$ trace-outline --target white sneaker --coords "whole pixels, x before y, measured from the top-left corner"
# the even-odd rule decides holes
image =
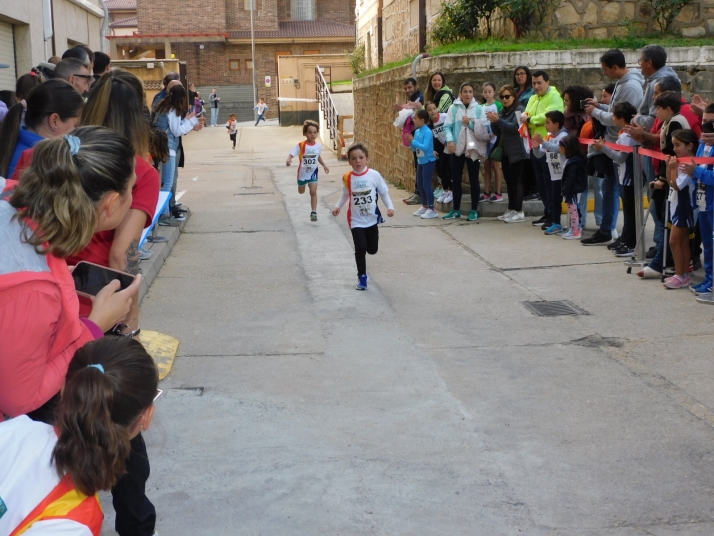
[[[616,229],[614,229],[611,234],[612,238],[613,241],[618,239],[619,237],[619,235]]]
[[[513,215],[508,218],[503,220],[506,223],[516,223],[523,222],[525,221],[525,217],[523,212],[515,212]]]
[[[447,195],[446,192],[444,193],[435,200],[438,202],[443,203]]]
[[[514,210],[507,210],[506,212],[497,218],[498,220],[503,221],[508,218],[512,216],[516,213]]]
[[[427,208],[421,207],[420,208],[412,214],[415,216],[421,216],[427,212]]]
[[[445,197],[442,202],[443,203],[449,203],[453,201],[453,193],[450,191],[449,191],[445,193]]]
[[[432,209],[428,209],[421,217],[423,219],[428,219],[437,218],[438,214],[436,210]]]

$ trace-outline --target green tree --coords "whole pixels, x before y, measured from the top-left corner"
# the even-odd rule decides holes
[[[464,39],[470,39],[479,37],[480,31],[480,19],[484,19],[486,23],[486,36],[490,37],[492,33],[492,17],[494,12],[503,0],[454,0],[450,2],[444,2],[439,16],[432,27],[432,37],[437,43],[444,44]]]
[[[657,21],[662,32],[670,32],[672,28],[673,23],[684,7],[694,4],[692,0],[647,0],[643,3],[650,8],[654,15],[654,19]]]

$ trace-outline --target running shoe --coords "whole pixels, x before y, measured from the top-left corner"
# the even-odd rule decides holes
[[[459,219],[460,219],[462,215],[460,210],[451,210],[449,213],[444,216],[443,217],[444,220]]]
[[[607,247],[608,250],[614,251],[620,248],[623,244],[621,239],[617,237],[617,239],[608,244]]]
[[[577,231],[577,232],[571,229],[562,235],[562,239],[569,240],[580,240],[582,236],[581,231]]]
[[[504,199],[501,193],[495,193],[490,197],[489,201],[493,203],[496,202],[502,202]]]
[[[443,200],[442,203],[447,204],[445,203],[449,203],[453,201],[453,194],[451,191],[447,191]]]
[[[503,221],[510,217],[517,212],[513,210],[507,210],[506,212],[497,218],[498,220]]]
[[[684,276],[680,276],[676,275],[672,277],[665,280],[663,286],[668,289],[676,289],[687,288],[691,283],[691,278],[688,274]]]
[[[421,205],[422,203],[421,197],[415,194],[413,195],[415,196],[404,201],[407,205]]]
[[[478,213],[476,210],[471,210],[469,213],[468,217],[467,215],[467,221],[474,221],[478,220]]]
[[[549,235],[554,235],[562,233],[562,226],[558,224],[552,224],[551,226],[546,229],[545,228],[544,234]]]
[[[611,241],[611,235],[605,234],[598,230],[595,234],[588,238],[582,240],[581,244],[585,246],[592,246],[605,245]]]
[[[141,260],[146,260],[150,259],[153,253],[151,250],[146,250],[142,248],[139,248],[138,252],[140,261]]]
[[[544,215],[542,217],[531,222],[533,226],[543,226],[543,224],[547,221],[547,217]]]
[[[509,224],[512,223],[518,223],[523,222],[525,221],[525,217],[523,212],[518,212],[514,211],[512,215],[509,217],[503,220],[504,222]]]
[[[443,195],[445,193],[443,189],[439,187],[440,188],[435,189],[433,192],[434,197],[439,197]]]
[[[620,257],[633,257],[635,252],[634,247],[630,247],[624,244],[618,248],[618,249],[613,252],[615,256]]]
[[[367,290],[368,286],[368,277],[365,273],[365,275],[358,276],[358,282],[356,286],[356,290],[360,290],[362,291]]]
[[[698,284],[690,286],[690,289],[696,294],[700,294],[707,293],[711,292],[712,280],[705,279],[705,280]]]
[[[486,202],[490,201],[491,195],[490,193],[482,193],[479,198],[479,201],[482,202]]]
[[[421,216],[427,212],[427,208],[423,207],[420,207],[420,208],[412,214],[415,216]]]
[[[313,222],[316,222],[317,220],[317,213],[314,211],[312,211],[310,216],[310,220]]]
[[[432,209],[428,209],[425,213],[421,215],[422,220],[423,219],[428,219],[437,218],[438,214],[436,210]]]
[[[436,199],[437,202],[442,203],[444,202],[444,198],[445,199],[447,194],[445,193],[444,193]]]

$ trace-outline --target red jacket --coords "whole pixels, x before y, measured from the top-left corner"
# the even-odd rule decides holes
[[[37,409],[58,393],[64,382],[69,363],[76,350],[88,342],[101,336],[101,330],[91,322],[79,319],[79,303],[72,278],[65,261],[52,255],[38,255],[31,246],[21,241],[20,232],[21,224],[11,218],[17,211],[5,200],[0,200],[0,242],[4,251],[0,258],[0,360],[0,412],[13,417]],[[0,178],[0,193],[15,188],[17,183]]]

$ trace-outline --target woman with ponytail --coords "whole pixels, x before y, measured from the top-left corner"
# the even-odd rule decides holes
[[[0,497],[7,510],[0,517],[0,534],[13,536],[21,534],[32,535],[100,536],[103,517],[97,491],[110,489],[125,472],[131,442],[141,438],[141,432],[149,428],[155,409],[153,404],[158,394],[158,373],[152,358],[138,341],[123,337],[107,337],[87,344],[77,351],[69,364],[66,380],[56,412],[53,426],[22,416],[0,423]]]
[[[143,111],[145,106],[144,86],[140,79],[130,72],[119,69],[113,69],[103,75],[93,88],[83,109],[80,121],[81,125],[101,125],[120,133],[132,143],[136,152],[135,165],[136,181],[132,189],[132,202],[129,210],[117,228],[95,233],[90,243],[80,252],[67,259],[71,265],[83,260],[132,274],[139,274],[139,244],[143,230],[150,225],[155,214],[160,188],[160,180],[157,170],[148,162],[150,125]],[[138,302],[134,302],[127,324],[132,331],[139,328],[139,315]]]
[[[71,85],[63,80],[55,79],[39,85],[30,91],[25,104],[19,103],[10,108],[0,128],[0,177],[9,177],[13,175],[23,153],[44,139],[64,136],[76,127],[83,104],[83,99]],[[27,159],[23,159],[20,167],[26,166]]]
[[[140,276],[125,290],[119,291],[119,281],[113,281],[94,297],[91,314],[86,318],[79,318],[79,302],[72,277],[65,258],[85,248],[95,232],[117,228],[131,205],[131,188],[134,182],[134,149],[122,135],[102,127],[83,127],[64,137],[41,141],[36,145],[31,166],[23,173],[21,182],[0,179],[0,319],[0,414],[15,416],[36,410],[52,399],[62,387],[69,362],[77,349],[126,319],[133,300],[137,299],[141,280]]]

